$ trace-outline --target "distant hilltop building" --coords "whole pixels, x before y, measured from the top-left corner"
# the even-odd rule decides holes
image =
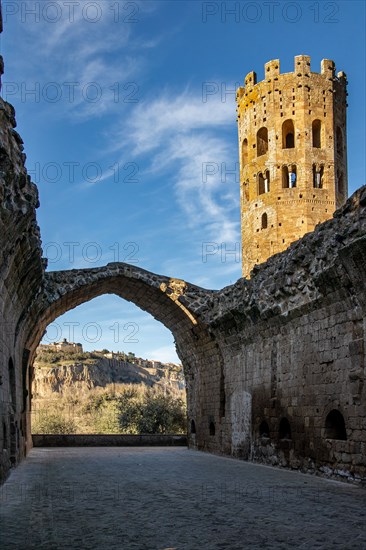
[[[55,351],[63,351],[79,353],[83,353],[83,348],[81,343],[78,343],[68,342],[67,339],[63,339],[62,341],[58,342],[54,342],[50,344],[45,344],[39,345],[40,349],[45,349]]]
[[[138,357],[131,353],[127,354],[124,352],[102,351],[95,350],[94,353],[98,353],[109,359],[136,365],[140,367],[152,369],[162,369],[166,368],[180,370],[182,369],[182,365],[173,363],[164,363],[160,361],[154,360],[145,359]]]
[[[335,73],[335,63],[325,58],[321,63],[321,73],[311,72],[309,55],[295,56],[295,72],[280,74],[280,60],[272,60],[265,64],[265,79],[257,84],[256,73],[252,71],[245,77],[245,85],[237,90],[237,102],[240,164],[242,243],[242,264],[243,276],[248,278],[254,266],[265,261],[271,256],[286,249],[291,243],[314,229],[316,225],[332,217],[333,212],[343,204],[347,197],[346,104],[346,90],[347,80],[344,72]]]

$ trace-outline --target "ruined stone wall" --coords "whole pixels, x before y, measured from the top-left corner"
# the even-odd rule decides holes
[[[15,130],[16,125],[14,109],[7,103],[0,99],[0,314],[0,479],[4,478],[11,465],[16,464],[25,454],[27,442],[27,416],[29,385],[29,368],[27,351],[24,346],[25,335],[21,327],[41,286],[43,277],[39,231],[36,221],[35,210],[38,205],[38,196],[36,188],[31,182],[24,167],[25,157],[23,153],[23,143],[19,135]]]
[[[347,196],[346,125],[346,75],[342,71],[335,75],[334,61],[322,60],[320,73],[311,71],[309,56],[301,55],[295,57],[294,72],[281,74],[279,59],[266,63],[264,73],[265,79],[257,83],[254,71],[246,75],[244,87],[239,88],[237,94],[240,168],[243,276],[249,278],[252,268],[274,254],[284,250],[293,242],[314,229],[317,224],[330,218],[335,210],[343,204]],[[289,179],[291,173],[296,174],[296,182],[290,184]]]
[[[264,265],[256,269],[250,281],[243,279],[213,295],[202,314],[223,361],[224,398],[217,365],[207,366],[200,371],[200,399],[196,411],[196,433],[190,438],[191,444],[201,449],[227,453],[247,459],[310,471],[320,471],[345,478],[366,480],[366,398],[364,345],[365,341],[366,221],[366,187],[352,197],[333,219],[319,226],[316,230],[291,246],[288,251],[273,257]],[[215,430],[210,429],[214,408],[212,403],[216,403],[214,420]],[[225,401],[225,409],[219,410],[220,399]]]

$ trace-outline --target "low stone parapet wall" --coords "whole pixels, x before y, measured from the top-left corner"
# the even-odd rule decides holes
[[[106,435],[92,434],[71,434],[65,435],[43,434],[34,434],[32,437],[34,447],[79,447],[90,446],[90,447],[103,446],[187,446],[187,437],[184,435],[146,434],[142,435],[124,434],[110,434]]]

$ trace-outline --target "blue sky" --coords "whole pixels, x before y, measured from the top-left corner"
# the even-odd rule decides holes
[[[310,54],[312,71],[320,71],[321,58],[334,59],[338,71],[345,71],[349,79],[348,138],[349,186],[350,194],[365,182],[365,5],[364,1],[316,2],[287,2],[111,1],[18,1],[3,0],[4,32],[1,39],[1,49],[6,61],[2,96],[16,107],[19,131],[24,139],[28,170],[39,187],[41,204],[38,214],[45,256],[49,257],[49,270],[95,267],[113,261],[127,261],[154,272],[183,279],[207,288],[220,288],[236,281],[241,276],[238,156],[234,90],[253,69],[261,81],[265,61],[280,58],[281,72],[293,71],[294,55]],[[48,331],[47,338],[73,337],[88,349],[123,349],[144,357],[176,361],[172,334],[150,316],[117,296],[103,296],[79,307],[58,319]]]

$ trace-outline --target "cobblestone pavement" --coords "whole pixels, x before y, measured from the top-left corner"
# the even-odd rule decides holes
[[[34,548],[51,550],[66,549],[176,550],[199,549],[326,549],[366,549],[366,489],[285,470],[281,470],[179,448],[146,448],[38,448],[31,451],[27,459],[14,471],[0,490],[0,548],[5,550]]]

